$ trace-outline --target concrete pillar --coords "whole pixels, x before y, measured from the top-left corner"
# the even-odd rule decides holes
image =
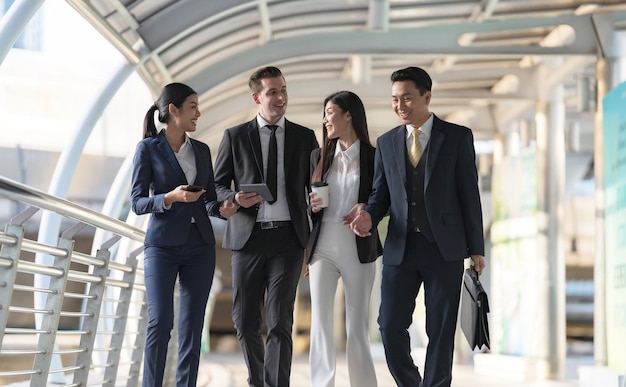
[[[565,377],[566,339],[565,280],[565,251],[563,229],[565,194],[565,118],[564,85],[559,85],[553,89],[548,110],[548,133],[546,189],[546,197],[548,220],[548,238],[547,242],[549,307],[548,346],[550,373],[551,377],[559,379]]]
[[[557,379],[563,378],[565,373],[566,340],[565,317],[565,256],[563,236],[563,228],[565,173],[565,110],[563,85],[557,85],[547,97],[547,102],[537,102],[535,122],[537,133],[537,183],[538,205],[538,254],[543,255],[545,260],[539,271],[540,281],[546,287],[541,291],[542,299],[546,300],[540,307],[546,314],[538,317],[542,322],[537,324],[538,327],[545,327],[545,331],[538,333],[539,337],[545,337],[544,346],[537,351],[546,360],[548,368],[548,377]]]

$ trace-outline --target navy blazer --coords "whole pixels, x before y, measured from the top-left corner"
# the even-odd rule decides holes
[[[446,122],[435,116],[428,146],[423,156],[426,160],[424,188],[425,207],[434,239],[445,261],[461,260],[475,254],[484,255],[484,242],[482,216],[472,132],[469,128]],[[406,182],[406,138],[407,134],[405,125],[400,125],[379,137],[375,161],[375,174],[373,188],[366,209],[371,216],[374,228],[389,211],[390,216],[387,236],[384,245],[383,264],[399,265],[403,260],[408,228],[408,204]]]
[[[175,155],[162,130],[157,136],[147,138],[138,143],[133,162],[132,185],[131,195],[132,209],[136,214],[151,214],[144,242],[146,246],[154,245],[159,246],[177,246],[185,243],[189,235],[193,216],[206,243],[215,245],[215,239],[212,227],[208,215],[219,217],[219,208],[221,203],[217,201],[210,151],[208,145],[190,138],[195,157],[197,176],[194,182],[187,182],[186,177],[177,160]],[[164,195],[178,186],[188,184],[198,185],[205,188],[206,192],[194,203],[174,202],[169,210],[164,209]]]
[[[358,195],[358,203],[366,203],[371,192],[374,174],[374,168],[375,148],[366,143],[360,142],[360,177]],[[374,262],[382,253],[382,248],[377,229],[373,228],[372,235],[365,237],[360,237],[355,234],[358,258],[361,263],[367,263]],[[313,226],[306,249],[305,256],[305,262],[310,263],[311,258],[315,249],[320,232],[322,223],[322,219],[324,210],[314,213],[309,209]],[[311,176],[321,157],[321,148],[317,148],[311,154],[310,170]]]
[[[263,162],[257,117],[250,121],[225,130],[223,138],[219,148],[215,166],[215,177],[217,194],[220,200],[230,199],[232,202],[242,183],[263,183]],[[303,249],[306,244],[310,232],[307,211],[307,199],[306,194],[309,183],[309,157],[312,150],[319,147],[313,130],[285,120],[284,166],[286,194],[289,211],[294,230]],[[228,218],[224,235],[223,248],[233,250],[239,250],[244,247],[252,232],[256,219],[259,205],[248,208],[240,207],[237,213]]]

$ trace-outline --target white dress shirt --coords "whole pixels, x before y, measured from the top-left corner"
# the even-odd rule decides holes
[[[197,175],[197,170],[195,160],[195,154],[189,138],[186,134],[185,136],[185,140],[179,149],[178,152],[174,152],[176,158],[186,177],[187,183],[189,185],[193,185],[194,182]],[[163,207],[168,210],[171,208],[171,204],[168,206]],[[195,219],[192,218],[191,222],[195,224]]]
[[[425,151],[427,145],[431,135],[434,118],[433,114],[431,113],[428,119],[418,128],[422,133],[419,137],[419,139],[422,151]],[[410,153],[412,144],[414,140],[412,131],[415,129],[412,125],[406,125],[407,135],[406,133],[407,139],[406,144],[408,153]]]
[[[194,182],[197,175],[197,171],[196,167],[195,156],[189,137],[185,134],[185,140],[181,146],[178,152],[174,152],[179,164],[185,175],[187,180],[187,184],[193,185]]]

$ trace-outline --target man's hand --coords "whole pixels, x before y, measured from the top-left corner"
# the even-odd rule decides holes
[[[227,219],[231,216],[237,212],[237,207],[234,203],[229,200],[224,200],[220,206],[219,211],[221,216]]]
[[[353,232],[357,235],[363,237],[370,236],[371,234],[372,222],[370,214],[366,211],[362,209],[359,209],[356,216],[352,222],[350,223],[350,227]]]
[[[235,198],[235,203],[245,208],[252,207],[263,200],[263,196],[255,192],[251,192],[245,193],[242,191],[236,193]]]
[[[473,255],[469,257],[472,259],[473,263],[474,270],[480,274],[481,274],[485,267],[486,267],[486,263],[483,255]]]

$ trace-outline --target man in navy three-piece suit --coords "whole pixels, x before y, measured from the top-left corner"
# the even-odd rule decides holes
[[[422,68],[410,67],[392,73],[392,108],[403,123],[380,137],[377,142],[373,190],[367,203],[351,223],[352,230],[359,236],[367,236],[385,215],[390,215],[383,256],[382,290],[379,323],[389,369],[397,384],[402,387],[437,387],[450,386],[455,333],[464,265],[464,259],[470,257],[477,272],[485,268],[482,214],[472,133],[470,129],[441,120],[429,111],[432,82],[430,76]],[[423,379],[413,361],[408,331],[415,306],[415,299],[422,284],[424,285],[426,313],[426,332],[429,339]]]

